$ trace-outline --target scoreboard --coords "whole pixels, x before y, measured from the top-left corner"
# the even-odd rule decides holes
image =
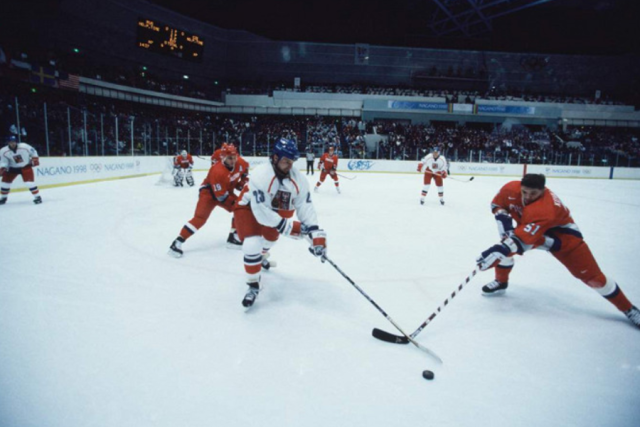
[[[204,40],[199,36],[150,19],[139,18],[137,28],[137,46],[144,49],[157,53],[165,54],[192,61],[202,61],[204,49]]]

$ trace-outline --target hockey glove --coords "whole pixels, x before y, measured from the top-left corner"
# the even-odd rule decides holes
[[[296,239],[301,238],[301,222],[297,221],[291,219],[283,218],[277,226],[275,227],[280,234]]]
[[[322,257],[326,255],[327,248],[326,243],[326,232],[323,230],[316,227],[310,227],[309,236],[311,243],[309,249],[310,253],[317,257]]]
[[[31,165],[34,166],[39,166],[40,162],[39,163],[39,158],[37,157],[35,157],[31,159]]]
[[[422,171],[423,164],[421,163],[420,162],[417,168],[417,171],[420,172]]]
[[[496,266],[501,261],[505,258],[515,253],[522,253],[517,243],[512,238],[506,238],[501,244],[497,244],[489,248],[481,253],[481,256],[476,259],[478,265],[480,270],[484,271]]]
[[[7,170],[7,169],[3,167],[1,168],[0,169],[0,176],[4,175],[4,174]]]
[[[507,212],[503,210],[499,210],[495,215],[495,219],[497,224],[499,234],[502,239],[513,236],[514,230],[512,218]]]
[[[231,212],[232,211],[234,206],[237,199],[236,195],[232,193],[227,196],[220,204],[221,207],[229,212]]]

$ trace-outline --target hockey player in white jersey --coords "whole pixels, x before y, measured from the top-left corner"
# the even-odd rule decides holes
[[[21,175],[24,182],[34,197],[33,201],[36,205],[42,203],[42,199],[39,194],[39,190],[35,183],[33,166],[39,166],[39,159],[38,154],[34,148],[26,143],[18,143],[16,135],[10,135],[7,139],[8,145],[0,149],[0,174],[2,177],[2,181],[0,185],[0,205],[5,204],[9,194],[12,183],[18,175]]]
[[[261,270],[275,266],[268,259],[270,249],[281,235],[293,238],[307,237],[311,243],[309,250],[314,256],[321,257],[326,254],[326,233],[319,228],[315,209],[312,202],[307,179],[292,165],[299,157],[299,152],[294,142],[283,138],[276,143],[269,163],[261,165],[253,170],[249,181],[241,192],[234,210],[238,234],[243,243],[244,265],[249,289],[242,302],[242,306],[249,307],[253,305],[261,289]],[[295,212],[299,220],[293,218]]]
[[[426,196],[430,188],[432,178],[435,180],[441,205],[445,204],[443,196],[443,179],[447,177],[448,162],[444,156],[440,155],[438,149],[434,149],[432,153],[430,153],[421,160],[416,171],[421,172],[424,165],[424,173],[423,188],[421,193],[420,204],[424,204]]]

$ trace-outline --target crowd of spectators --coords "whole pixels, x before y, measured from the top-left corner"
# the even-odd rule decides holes
[[[310,147],[319,153],[331,143],[345,157],[375,157],[391,159],[418,159],[427,150],[437,146],[459,161],[476,159],[480,151],[490,161],[506,162],[527,161],[532,163],[582,161],[594,164],[625,159],[638,163],[638,136],[636,131],[605,128],[584,128],[563,132],[527,127],[496,127],[492,125],[414,124],[398,121],[366,122],[353,118],[216,114],[174,109],[102,98],[11,81],[3,81],[0,85],[0,122],[4,131],[12,124],[19,133],[24,128],[24,137],[41,151],[52,155],[119,154],[170,154],[185,147],[195,154],[207,155],[222,141],[236,142],[249,155],[266,155],[275,138],[286,137],[294,140],[303,148]],[[161,78],[148,70],[102,66],[75,59],[72,55],[64,57],[45,52],[41,54],[12,53],[21,61],[58,67],[87,76],[154,91],[207,99],[209,94],[187,79],[173,81]],[[444,99],[448,102],[473,103],[481,99],[584,103],[614,103],[610,100],[538,95],[518,92],[514,90],[458,91],[354,84],[350,85],[307,85],[300,89],[310,92],[375,94],[393,96],[419,96]],[[374,148],[366,143],[366,134],[376,134],[385,137]],[[269,90],[287,89],[286,85],[270,85]],[[250,86],[240,86],[244,93],[253,93]],[[265,85],[254,85],[257,91],[263,90]]]
[[[640,149],[640,133],[637,129],[594,127],[570,127],[565,131],[537,126],[478,124],[458,125],[452,122],[412,124],[408,121],[382,121],[366,122],[354,117],[342,117],[217,114],[152,106],[51,89],[40,89],[34,94],[29,84],[1,84],[0,89],[0,121],[5,131],[13,125],[15,131],[24,128],[23,138],[45,154],[54,155],[129,155],[133,152],[142,155],[168,155],[185,148],[197,155],[207,156],[223,141],[235,142],[245,155],[267,155],[274,141],[281,137],[294,139],[302,151],[310,146],[318,155],[330,145],[335,146],[342,157],[416,160],[435,147],[440,148],[451,159],[457,161],[523,162],[534,163],[639,165]],[[370,135],[379,135],[380,143],[366,145]]]
[[[403,160],[418,159],[432,149],[437,147],[451,159],[457,161],[483,161],[505,163],[564,164],[637,166],[640,155],[639,130],[626,128],[584,127],[570,127],[566,131],[549,129],[545,127],[516,125],[496,126],[489,124],[468,124],[461,127],[451,123],[423,124],[413,124],[394,121],[367,122],[367,133],[385,136],[376,149],[376,155],[381,158]]]

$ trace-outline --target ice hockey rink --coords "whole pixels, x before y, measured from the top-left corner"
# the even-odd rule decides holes
[[[331,266],[308,254],[306,242],[282,238],[271,252],[279,266],[263,274],[264,290],[248,312],[240,304],[246,289],[241,252],[225,248],[231,215],[217,208],[206,225],[186,243],[182,260],[167,256],[168,247],[195,209],[197,189],[157,185],[158,175],[42,190],[43,205],[33,205],[29,192],[14,192],[0,209],[2,251],[0,277],[0,426],[38,427],[139,426],[309,426],[491,426],[634,427],[640,425],[640,331],[608,302],[574,278],[550,254],[537,250],[518,258],[506,295],[489,299],[481,295],[480,286],[493,279],[493,271],[478,274],[416,339],[442,357],[443,365],[411,345],[388,344],[370,337],[374,326],[395,333],[393,326]],[[321,225],[328,233],[329,257],[409,333],[414,331],[451,293],[472,270],[478,253],[499,241],[489,204],[494,194],[510,178],[478,177],[470,182],[445,181],[446,206],[440,206],[434,187],[421,207],[419,174],[345,174],[354,180],[341,180],[342,194],[337,194],[329,179],[313,197]],[[567,204],[604,272],[613,277],[633,303],[640,305],[639,225],[640,181],[548,179],[547,185]],[[436,372],[433,382],[421,378],[425,368]]]

